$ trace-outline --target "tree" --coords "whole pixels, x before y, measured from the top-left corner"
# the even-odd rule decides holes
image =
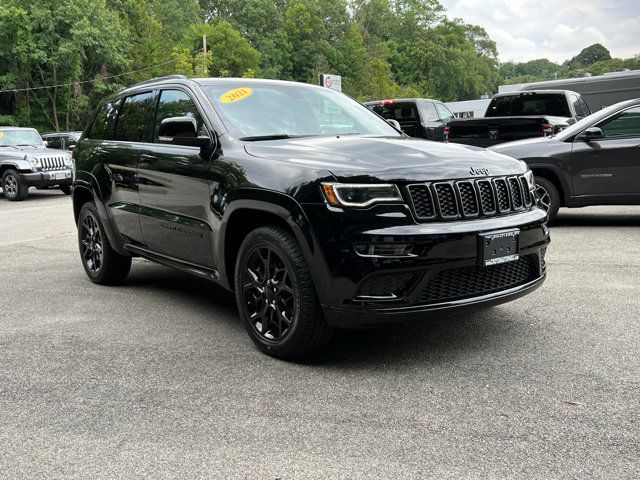
[[[229,22],[223,20],[215,24],[200,23],[189,26],[179,47],[174,50],[174,57],[177,62],[175,69],[183,74],[199,76],[213,76],[230,77],[254,76],[259,74],[260,54]],[[197,51],[201,49],[203,36],[206,35],[208,52],[206,56]]]
[[[610,51],[600,43],[596,43],[585,48],[577,55],[567,62],[567,66],[570,68],[575,68],[586,67],[600,61],[611,60]]]

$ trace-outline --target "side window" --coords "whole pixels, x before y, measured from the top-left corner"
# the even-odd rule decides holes
[[[103,140],[112,140],[119,101],[120,100],[112,101],[105,104],[99,111],[91,127],[87,136],[88,139]]]
[[[155,95],[152,91],[127,97],[124,101],[118,116],[114,140],[137,142],[150,142],[153,110]]]
[[[627,109],[614,118],[600,125],[605,138],[630,137],[640,137],[640,106]]]
[[[197,129],[199,134],[203,135],[203,120],[196,106],[190,97],[184,92],[177,90],[165,90],[161,92],[156,115],[154,132],[153,137],[153,141],[157,143],[160,124],[164,119],[174,117],[190,117],[195,119],[197,123]]]
[[[577,95],[569,94],[568,97],[573,107],[576,116],[581,117],[582,115],[581,107],[579,103]]]
[[[453,118],[453,114],[451,112],[447,107],[442,104],[438,103],[435,103],[440,119],[445,123],[446,123]]]
[[[421,112],[424,121],[433,122],[439,120],[438,114],[436,108],[432,102],[425,102],[421,103],[420,102]]]
[[[583,114],[585,116],[587,116],[591,114],[591,111],[584,99],[581,97],[579,97],[579,102],[582,108]]]

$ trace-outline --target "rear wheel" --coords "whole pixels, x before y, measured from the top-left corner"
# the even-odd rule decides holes
[[[78,240],[82,263],[86,273],[94,283],[105,285],[113,285],[122,282],[128,275],[131,265],[131,257],[119,255],[111,246],[99,218],[94,202],[87,202],[82,207],[78,219]]]
[[[28,185],[15,170],[8,169],[2,176],[2,185],[5,198],[11,201],[22,201],[28,196]]]
[[[327,323],[322,314],[308,267],[296,239],[284,229],[269,226],[256,229],[246,237],[240,248],[235,269],[235,294],[240,315],[249,335],[255,344],[264,352],[275,357],[287,358],[305,355],[317,350],[324,346],[330,338],[333,330]]]
[[[547,211],[548,219],[549,223],[554,220],[558,212],[560,204],[560,198],[559,193],[553,182],[543,177],[535,176],[536,192],[542,208]]]

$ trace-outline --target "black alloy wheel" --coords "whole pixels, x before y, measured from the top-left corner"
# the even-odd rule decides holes
[[[234,288],[240,316],[251,339],[261,350],[270,355],[281,358],[290,358],[305,355],[322,348],[329,340],[334,329],[327,323],[321,311],[312,277],[304,256],[296,239],[291,232],[277,226],[264,226],[255,229],[246,236],[239,250],[236,262],[234,278]]]
[[[275,250],[268,246],[260,246],[253,249],[246,259],[244,265],[242,283],[242,296],[244,300],[244,308],[252,326],[259,335],[268,341],[281,340],[290,332],[296,309],[296,299],[292,285],[291,275],[285,263]]]
[[[81,253],[85,267],[91,275],[97,275],[102,267],[103,263],[103,248],[102,237],[95,218],[92,212],[86,212],[82,218],[80,223]]]
[[[78,242],[81,259],[84,270],[92,282],[103,285],[112,285],[120,283],[127,277],[131,267],[131,257],[120,254],[113,249],[105,232],[94,202],[87,202],[82,207],[78,216]]]

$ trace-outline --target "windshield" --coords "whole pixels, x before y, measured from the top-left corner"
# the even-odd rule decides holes
[[[0,147],[7,146],[43,146],[43,141],[38,132],[34,129],[4,129],[0,131]]]
[[[567,102],[564,94],[544,94],[522,93],[523,94],[496,97],[490,102],[485,117],[508,116],[545,115],[551,116],[570,117]]]
[[[398,132],[382,119],[354,100],[338,92],[323,88],[313,88],[303,84],[252,84],[240,82],[236,84],[203,85],[203,90],[221,117],[225,125],[236,138],[251,140],[269,139],[269,137],[285,138],[289,137],[356,134],[386,136],[400,136]]]
[[[614,104],[584,118],[564,129],[556,135],[557,139],[562,141],[579,133],[586,128],[609,116],[610,115],[620,108],[620,104]]]

